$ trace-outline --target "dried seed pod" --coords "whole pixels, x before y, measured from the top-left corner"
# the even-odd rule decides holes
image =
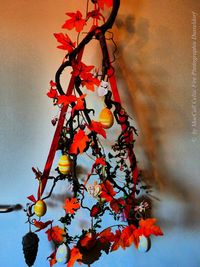
[[[33,266],[34,263],[37,255],[39,239],[37,235],[35,233],[31,232],[29,232],[23,237],[22,241],[24,256],[26,264],[30,267]]]

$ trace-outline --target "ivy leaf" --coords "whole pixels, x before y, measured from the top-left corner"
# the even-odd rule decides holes
[[[75,13],[74,12],[70,13],[65,13],[71,18],[67,20],[66,20],[65,24],[61,27],[63,28],[67,28],[65,29],[72,30],[74,27],[77,32],[81,32],[83,28],[86,23],[85,19],[82,18],[82,14],[79,10]]]
[[[115,241],[115,235],[111,232],[111,228],[110,227],[100,233],[99,235],[99,239],[101,243],[111,242]]]
[[[49,225],[52,224],[53,221],[50,221],[50,220],[46,222],[45,222],[34,220],[34,226],[38,228],[35,232],[39,232],[41,230],[45,228]]]
[[[97,240],[96,238],[97,238],[96,234],[91,233],[87,233],[80,241],[81,248],[82,247],[84,247],[88,249],[89,250],[95,245]]]
[[[83,130],[80,129],[74,136],[73,143],[72,143],[70,148],[69,153],[74,154],[83,153],[85,149],[86,148],[89,141],[89,138],[88,137]]]
[[[121,230],[116,230],[114,237],[114,242],[111,248],[111,251],[115,251],[116,250],[120,247],[121,243],[120,244],[121,240],[120,237],[121,239]]]
[[[64,208],[66,212],[67,213],[74,214],[76,210],[77,211],[80,207],[80,205],[77,199],[78,198],[68,198],[70,199],[66,199],[65,202]]]
[[[67,265],[67,267],[71,267],[75,265],[73,264],[77,261],[82,259],[82,255],[77,247],[73,247],[71,250],[70,257],[70,259]]]
[[[88,127],[90,130],[95,132],[96,133],[102,135],[105,139],[106,137],[106,132],[103,127],[101,123],[96,121],[92,120],[90,124],[89,126],[88,124]]]
[[[82,73],[81,76],[82,80],[81,85],[86,87],[89,90],[94,91],[94,87],[95,85],[98,86],[100,85],[100,83],[99,79],[95,78],[91,73]]]
[[[104,10],[104,5],[105,5],[109,8],[110,6],[111,8],[113,4],[113,0],[97,0],[98,5],[100,9]]]
[[[67,50],[69,53],[72,52],[75,47],[76,43],[77,42],[72,42],[68,35],[66,34],[60,33],[56,34],[56,32],[54,35],[58,42],[62,44],[56,47],[63,50]]]
[[[111,183],[107,180],[103,183],[99,185],[101,185],[101,190],[102,190],[100,195],[99,196],[104,199],[108,202],[112,201],[114,196],[116,195],[116,192],[115,192],[113,187]]]
[[[64,237],[65,233],[64,229],[63,229],[58,226],[55,226],[49,229],[45,232],[47,234],[48,238],[49,241],[53,240],[55,242],[59,244],[60,243],[62,243],[63,239],[63,235]]]
[[[68,96],[66,95],[61,95],[57,97],[58,99],[56,103],[57,104],[61,104],[65,106],[66,106],[77,100],[77,97],[73,95]]]

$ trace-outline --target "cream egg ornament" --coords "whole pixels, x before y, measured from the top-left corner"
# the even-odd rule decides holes
[[[68,246],[63,243],[64,244],[61,244],[58,248],[56,253],[56,257],[57,263],[61,264],[65,264],[69,261],[70,255],[70,250]]]
[[[62,155],[59,160],[58,163],[58,168],[60,172],[61,173],[65,175],[69,174],[71,171],[72,165],[72,161],[68,155]]]
[[[151,243],[150,238],[147,238],[143,235],[139,236],[139,238],[138,251],[141,252],[145,253],[146,252],[150,249],[151,245]]]
[[[47,210],[47,208],[46,204],[43,200],[39,200],[35,203],[34,208],[34,213],[39,217],[40,217],[44,216]]]
[[[103,128],[108,129],[112,127],[114,122],[114,117],[112,112],[106,107],[102,109],[99,116],[99,122],[102,124]]]

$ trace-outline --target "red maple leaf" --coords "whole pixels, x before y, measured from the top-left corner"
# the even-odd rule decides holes
[[[67,267],[72,267],[76,261],[78,261],[82,259],[82,255],[77,247],[73,247],[70,252],[70,259],[67,265]]]
[[[102,18],[102,19],[105,23],[105,20],[104,16],[98,11],[100,10],[93,10],[87,13],[87,19],[92,18],[99,20]]]
[[[72,116],[74,116],[75,111],[80,111],[85,109],[85,104],[84,99],[86,96],[86,94],[82,94],[84,95],[80,95],[82,96],[76,99],[76,104],[72,109]]]
[[[45,228],[49,225],[52,224],[53,221],[50,221],[50,220],[46,222],[45,222],[34,220],[34,222],[33,222],[35,227],[39,228],[34,232],[39,232],[41,230]]]
[[[97,158],[95,162],[95,165],[99,165],[106,166],[106,162],[104,158]]]
[[[63,242],[63,238],[65,234],[65,233],[64,229],[63,229],[58,226],[55,226],[49,229],[45,232],[48,236],[48,240],[50,241],[52,240],[57,243],[58,243],[58,244]]]
[[[88,128],[92,131],[101,135],[105,138],[106,138],[106,132],[103,127],[101,123],[96,121],[92,120],[90,124],[89,123]]]
[[[117,213],[118,213],[120,212],[122,207],[125,205],[125,201],[121,198],[117,199],[114,199],[110,202],[110,206],[113,211]]]
[[[130,246],[131,246],[133,242],[134,243],[138,242],[136,235],[135,237],[135,233],[136,227],[134,225],[130,225],[126,227],[122,230],[122,233],[120,239],[120,244],[123,249],[125,249]]]
[[[61,95],[56,98],[58,99],[56,103],[57,104],[61,104],[65,106],[66,106],[77,100],[77,97],[73,95],[68,96],[66,95]]]
[[[56,89],[50,88],[49,93],[48,91],[47,95],[49,98],[53,98],[54,99],[58,97],[58,94]]]
[[[94,91],[94,87],[95,85],[98,86],[100,85],[100,83],[99,79],[95,78],[91,73],[82,73],[81,76],[82,80],[81,85],[83,86],[87,86],[85,87],[89,90]]]
[[[163,235],[163,233],[159,226],[155,226],[156,220],[155,218],[150,218],[145,220],[143,219],[141,219],[139,223],[139,227],[140,226],[135,232],[135,235],[138,236],[144,235],[145,237],[149,237],[151,235],[160,236],[158,235]]]
[[[78,210],[80,207],[80,205],[77,199],[78,198],[68,198],[70,199],[66,199],[65,202],[64,208],[67,213],[74,214],[76,210]]]
[[[97,239],[97,235],[93,233],[86,233],[84,237],[80,240],[80,244],[82,247],[86,247],[88,250],[92,248],[96,243]]]
[[[65,13],[71,18],[67,20],[66,20],[65,24],[61,27],[63,28],[67,28],[65,29],[72,30],[74,28],[75,28],[77,32],[81,32],[83,28],[86,23],[85,19],[82,18],[82,14],[79,10],[75,13],[74,12],[70,13]]]
[[[111,7],[113,4],[113,0],[97,0],[98,5],[100,9],[104,10],[104,5],[108,6],[106,7]]]
[[[121,235],[121,230],[116,230],[114,237],[114,242],[111,248],[111,251],[114,251],[116,250],[120,247],[121,243],[120,245],[121,239],[120,241]]]
[[[54,35],[58,42],[62,44],[56,47],[63,50],[67,50],[69,53],[72,52],[75,47],[76,43],[77,42],[72,42],[68,35],[66,34],[60,33],[56,34],[56,32]]]
[[[99,185],[101,185],[101,190],[102,190],[100,195],[99,196],[104,199],[108,202],[112,201],[114,196],[116,195],[116,192],[115,192],[113,187],[111,183],[107,180],[103,183]]]
[[[70,148],[69,153],[74,154],[83,153],[86,148],[89,141],[89,138],[88,137],[83,130],[80,129],[74,136],[73,143],[72,143]]]
[[[95,67],[93,66],[88,66],[81,62],[72,62],[72,65],[73,71],[70,73],[74,76],[78,76],[82,77],[85,73],[91,72],[91,70]]]
[[[111,232],[111,228],[110,227],[100,233],[99,235],[99,239],[101,243],[111,242],[115,241],[115,235]]]

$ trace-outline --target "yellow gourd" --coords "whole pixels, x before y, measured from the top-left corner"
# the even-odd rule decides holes
[[[35,214],[39,217],[41,217],[45,215],[47,209],[46,204],[43,200],[38,200],[34,206],[34,210]]]
[[[65,175],[70,173],[71,172],[72,162],[69,156],[67,155],[62,155],[59,160],[58,163],[58,168],[60,172],[61,173]]]
[[[99,122],[101,122],[101,123],[103,127],[103,128],[107,129],[111,128],[114,122],[114,117],[112,112],[106,107],[102,109],[99,116]]]

